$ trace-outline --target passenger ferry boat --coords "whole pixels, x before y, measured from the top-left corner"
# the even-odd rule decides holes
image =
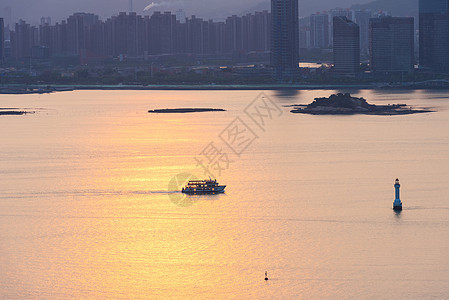
[[[182,193],[191,194],[209,194],[224,193],[224,188],[225,190],[226,185],[219,185],[216,179],[214,180],[210,179],[208,180],[193,180],[189,181],[186,187],[182,188]]]

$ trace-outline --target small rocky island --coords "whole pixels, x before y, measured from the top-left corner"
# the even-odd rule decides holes
[[[349,93],[344,94],[340,93],[338,94],[334,94],[327,98],[317,98],[311,103],[307,105],[291,105],[295,108],[290,112],[297,113],[319,115],[335,115],[340,114],[345,115],[356,114],[379,115],[402,115],[420,113],[425,113],[434,112],[430,110],[422,108],[415,108],[408,106],[405,104],[400,104],[378,105],[370,104],[363,98],[352,97]]]
[[[204,112],[208,112],[227,111],[223,109],[205,108],[175,108],[173,109],[161,109],[149,110],[148,113],[185,113]]]

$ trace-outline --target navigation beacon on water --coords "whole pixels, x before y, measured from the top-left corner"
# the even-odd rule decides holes
[[[400,199],[400,186],[399,179],[396,179],[394,187],[395,187],[395,199],[393,203],[393,209],[396,211],[401,211],[402,209],[402,203]]]
[[[189,181],[186,187],[182,188],[182,193],[191,194],[209,194],[224,193],[224,188],[225,190],[226,185],[219,185],[216,179],[214,180],[213,180],[209,178],[209,180],[193,180]]]

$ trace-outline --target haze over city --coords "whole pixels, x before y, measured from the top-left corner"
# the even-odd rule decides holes
[[[13,11],[13,20],[23,19],[32,22],[38,22],[41,16],[50,17],[56,21],[63,19],[75,12],[89,12],[97,14],[102,18],[106,18],[119,12],[129,10],[129,0],[80,0],[76,1],[62,0],[3,0],[0,5],[0,9],[10,6]],[[269,1],[253,0],[229,0],[225,1],[219,0],[167,0],[163,1],[151,0],[133,0],[133,6],[136,13],[144,14],[144,8],[153,3],[157,4],[151,10],[145,13],[149,14],[156,10],[165,11],[175,11],[181,9],[185,11],[187,16],[194,15],[204,18],[212,18],[216,19],[225,18],[230,15],[235,14],[241,14],[245,12],[252,12],[261,8],[269,8]],[[300,0],[300,15],[305,16],[311,13],[338,7],[348,7],[354,4],[359,4],[372,2],[369,0]]]

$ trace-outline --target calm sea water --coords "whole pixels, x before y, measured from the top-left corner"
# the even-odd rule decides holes
[[[383,92],[362,90],[351,92],[377,104],[402,103],[436,108],[437,113],[402,116],[315,116],[291,114],[285,105],[308,103],[318,96],[327,96],[334,91],[264,92],[283,112],[273,111],[260,128],[244,111],[260,93],[254,91],[81,91],[43,95],[0,95],[0,107],[32,108],[39,110],[35,115],[0,116],[0,298],[238,298],[291,298],[420,299],[449,297],[449,95],[442,91]],[[200,178],[207,177],[194,158],[207,159],[221,157],[221,174],[214,173],[227,188],[224,195],[181,197],[169,184],[174,177],[181,185],[184,172]],[[167,107],[223,107],[227,112],[149,115],[146,110]],[[401,179],[401,193],[404,209],[400,215],[391,210],[394,197],[394,179]],[[232,126],[241,121],[248,126],[245,139],[232,137]],[[265,270],[271,280],[264,280]],[[252,143],[244,150],[248,138]]]

